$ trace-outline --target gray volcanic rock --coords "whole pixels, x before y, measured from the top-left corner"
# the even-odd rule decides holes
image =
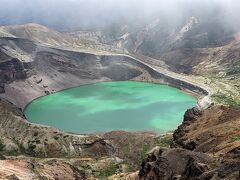
[[[5,92],[4,85],[2,83],[0,86],[0,93],[4,93]]]
[[[1,153],[0,156],[0,160],[5,160],[6,159],[5,156],[4,157]]]
[[[37,52],[34,57],[33,62],[25,63],[25,65],[18,59],[10,59],[1,63],[0,65],[0,69],[3,73],[0,74],[1,93],[5,93],[1,96],[23,109],[30,101],[40,96],[68,88],[77,86],[82,84],[98,82],[108,80],[129,80],[142,74],[141,70],[128,63],[120,63],[115,60],[118,57],[114,57],[109,58],[109,65],[102,65],[101,62],[102,57],[94,55],[61,50],[57,50],[45,48],[41,51]],[[16,98],[15,94],[19,94]]]
[[[121,56],[111,56],[97,55],[73,51],[67,50],[57,49],[50,47],[43,42],[44,37],[42,36],[37,37],[35,33],[31,28],[35,29],[36,27],[29,26],[23,27],[21,25],[20,30],[27,31],[27,37],[25,33],[20,33],[21,37],[0,37],[0,89],[1,97],[13,103],[22,109],[30,102],[34,99],[41,96],[65,89],[78,86],[82,84],[92,83],[104,81],[125,80],[129,80],[142,74],[145,69],[134,64],[130,58]],[[47,31],[48,28],[40,26],[39,33],[44,30],[43,34],[48,38],[49,45],[58,47],[55,43],[51,44],[53,37],[56,42],[59,40],[58,44],[64,44],[65,41],[70,41],[68,37],[63,36],[64,40],[60,42],[60,37],[61,33],[55,32],[53,36],[51,36],[51,30]],[[15,35],[19,35],[18,28],[16,27],[10,27],[9,31]],[[32,40],[21,39],[24,38],[29,38]],[[40,46],[39,43],[43,43]]]
[[[191,141],[186,144],[185,145],[182,141],[182,139],[186,131],[186,127],[195,122],[200,115],[201,117],[201,111],[194,107],[195,108],[190,109],[185,112],[183,121],[181,125],[174,131],[173,138],[173,142],[171,146],[172,147],[182,147],[189,150],[194,150],[197,142]]]
[[[182,179],[187,180],[191,179],[193,180],[198,179],[202,180],[209,179],[240,179],[240,158],[239,160],[240,145],[239,136],[240,138],[239,123],[240,111],[237,109],[221,106],[214,106],[200,112],[197,108],[190,109],[185,113],[183,122],[173,134],[173,141],[171,145],[171,149],[158,149],[150,153],[147,158],[143,161],[141,170],[140,170],[139,175],[141,179]]]
[[[16,80],[25,79],[27,78],[27,75],[25,70],[23,66],[23,63],[17,59],[13,58],[8,59],[10,60],[0,62],[0,73],[1,71],[0,78],[0,84],[2,84],[1,86],[3,89],[3,84],[8,83],[10,83]]]
[[[180,147],[191,150],[202,152],[222,154],[236,152],[236,149],[240,148],[239,138],[240,133],[238,129],[239,125],[239,121],[240,113],[239,109],[232,108],[221,106],[213,106],[201,112],[197,111],[193,109],[189,110],[185,113],[185,117],[183,122],[173,134],[174,139],[173,140],[172,147]]]
[[[142,164],[142,168],[139,173],[140,180],[141,179],[175,179],[179,178],[180,179],[195,179],[200,178],[200,176],[204,174],[208,169],[208,166],[205,164],[211,164],[212,161],[213,163],[213,159],[209,156],[203,153],[199,153],[186,150],[182,149],[174,149],[164,150],[160,149],[148,155],[148,157],[144,160]]]

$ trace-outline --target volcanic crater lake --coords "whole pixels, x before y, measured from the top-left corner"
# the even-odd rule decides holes
[[[153,131],[157,133],[163,133],[174,129],[182,122],[183,116],[186,110],[196,105],[196,99],[193,97],[188,95],[177,89],[165,85],[127,81],[121,82],[106,82],[80,86],[75,88],[69,89],[63,91],[39,98],[30,103],[25,110],[25,115],[29,121],[34,123],[51,126],[68,132],[79,133],[87,133],[104,132],[116,130],[122,130],[134,132],[137,131]]]

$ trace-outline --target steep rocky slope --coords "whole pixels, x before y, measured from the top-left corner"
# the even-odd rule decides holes
[[[162,35],[160,20],[155,20],[134,34],[125,32],[118,40],[105,45],[106,41],[100,38],[100,42],[93,37],[88,42],[81,34],[76,37],[76,33],[61,33],[36,24],[17,26],[0,27],[0,95],[1,99],[0,104],[0,151],[5,156],[0,156],[1,160],[0,176],[11,178],[29,178],[69,179],[106,178],[116,173],[124,173],[114,176],[118,179],[125,178],[126,172],[139,170],[141,171],[126,176],[130,179],[213,179],[239,179],[239,126],[239,110],[220,106],[214,106],[202,111],[195,108],[186,112],[183,123],[173,134],[173,142],[171,135],[159,137],[151,133],[110,132],[98,135],[79,135],[62,132],[56,129],[29,123],[22,114],[22,110],[31,100],[44,95],[83,84],[103,81],[132,80],[165,83],[201,96],[212,95],[202,85],[198,85],[198,81],[212,88],[215,98],[230,105],[238,106],[239,91],[238,80],[239,41],[238,36],[227,35],[218,42],[207,42],[208,48],[198,44],[193,47],[184,47],[186,38],[190,37],[198,42],[204,35],[198,38],[198,33],[187,35],[199,25],[199,20],[194,17],[185,22],[173,34],[166,30],[166,35]],[[145,48],[151,48],[158,40],[157,50],[161,48],[158,54]],[[141,162],[147,152],[154,147],[142,164],[142,168],[140,169]],[[167,68],[173,71],[161,70]],[[127,48],[129,52],[120,48]],[[156,39],[157,34],[162,36]],[[154,58],[150,58],[143,55],[148,55]],[[178,74],[176,73],[184,73],[189,75]],[[90,33],[91,37],[96,35]]]
[[[201,112],[195,109],[188,110],[185,114],[183,122],[173,134],[173,141],[170,149],[158,149],[149,154],[147,158],[143,161],[142,168],[139,173],[141,179],[198,179],[240,179],[240,133],[239,129],[240,125],[239,115],[240,111],[236,109],[228,108],[220,106],[222,107],[211,107]]]
[[[190,110],[186,112],[183,123],[175,132],[173,136],[174,140],[172,146],[175,147],[183,147],[190,150],[205,152],[213,153],[217,155],[222,155],[226,156],[239,150],[240,143],[239,140],[240,113],[239,109],[234,109],[221,106],[222,107],[213,107],[206,110],[202,113],[197,112],[197,110]]]
[[[110,50],[118,52],[122,52],[122,49],[119,49],[113,46],[110,46],[106,44],[104,44],[98,41],[91,40],[91,38],[85,38],[76,36],[72,36],[72,34],[70,33],[64,33],[47,27],[42,25],[31,23],[28,24],[20,25],[5,26],[1,26],[0,29],[0,37],[9,38],[14,38],[27,39],[37,44],[41,44],[48,47],[52,47],[61,49],[78,50],[86,50],[86,48],[89,52],[91,50],[94,52],[108,51]]]
[[[92,54],[69,51],[40,46],[29,40],[18,38],[1,38],[0,41],[1,46],[0,49],[1,58],[0,65],[1,74],[0,85],[1,96],[6,99],[7,99],[23,109],[27,103],[36,98],[43,95],[79,85],[87,83],[91,83],[99,81],[120,80],[131,79],[141,74],[142,70],[127,61],[130,61],[126,58],[122,57],[101,56]],[[17,98],[14,94],[18,94]]]

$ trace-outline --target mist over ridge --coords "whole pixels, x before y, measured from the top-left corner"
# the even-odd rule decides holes
[[[217,19],[225,26],[230,26],[235,29],[240,27],[236,20],[239,16],[238,10],[240,6],[240,2],[236,0],[214,0],[210,1],[204,0],[168,0],[170,1],[162,0],[107,0],[87,0],[89,1],[81,0],[34,0],[36,1],[28,0],[0,0],[0,3],[5,7],[1,9],[0,16],[0,25],[35,23],[41,24],[61,30],[84,28],[92,28],[108,26],[114,23],[127,23],[138,22],[142,23],[156,17],[164,18],[174,25],[182,20],[184,21],[186,17],[196,16],[205,19]]]

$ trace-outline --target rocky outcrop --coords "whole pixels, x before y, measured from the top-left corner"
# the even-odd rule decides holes
[[[172,147],[180,147],[191,150],[203,152],[214,153],[220,154],[223,153],[229,153],[238,148],[240,148],[240,144],[239,139],[240,135],[239,128],[240,117],[240,113],[239,109],[230,108],[221,106],[215,106],[207,109],[201,112],[196,111],[196,109],[188,110],[185,114],[184,121],[173,134],[174,139],[173,140]]]
[[[178,149],[172,149],[168,150],[160,149],[156,150],[148,155],[148,157],[143,161],[141,171],[140,169],[139,175],[140,179],[154,179],[158,180],[165,179],[200,179],[203,174],[208,171],[210,167],[207,165],[212,164],[213,158],[203,153],[199,153],[177,148]]]
[[[164,150],[160,149],[150,153],[147,158],[143,161],[142,168],[139,174],[140,178],[144,179],[214,179],[240,179],[240,160],[239,156],[240,148],[240,133],[239,129],[240,125],[240,113],[239,109],[220,106],[212,106],[202,112],[195,108],[189,110],[185,113],[183,122],[173,134],[173,141],[171,145],[171,149]]]
[[[55,159],[41,160],[37,159],[35,160],[31,159],[33,160],[10,160],[0,161],[0,177],[4,179],[15,180],[22,179],[26,180],[39,179],[56,179],[63,180],[67,179],[71,180],[78,179],[86,179],[84,172],[83,172],[69,163],[59,160]]]
[[[138,169],[139,165],[141,162],[141,158],[145,157],[146,153],[147,152],[156,146],[169,146],[168,142],[172,141],[171,140],[171,135],[166,135],[161,137],[157,137],[156,134],[149,132],[132,132],[118,131],[114,131],[112,132],[108,132],[103,134],[103,138],[107,140],[114,146],[115,151],[114,155],[118,157],[128,163],[129,168],[134,169]]]
[[[200,115],[201,117],[202,112],[197,108],[195,107],[191,109],[190,109],[185,112],[183,121],[181,125],[174,131],[173,138],[173,142],[171,146],[172,147],[182,147],[189,150],[194,150],[196,145],[196,142],[192,141],[190,141],[186,144],[183,143],[183,138],[186,132],[186,127],[195,122]]]
[[[5,160],[6,159],[1,153],[0,156],[0,160]]]
[[[2,83],[9,83],[15,81],[13,80],[26,79],[26,73],[24,69],[23,63],[22,63],[17,59],[14,58],[6,62],[2,62],[0,65],[1,69],[1,77]]]
[[[13,58],[10,59],[6,61],[1,62],[3,60],[0,60],[0,89],[0,93],[4,93],[5,92],[4,85],[8,83],[10,83],[17,80],[22,80],[27,78],[27,74],[22,62],[17,59]]]
[[[5,84],[0,84],[0,93],[4,93],[5,92],[4,85]]]

